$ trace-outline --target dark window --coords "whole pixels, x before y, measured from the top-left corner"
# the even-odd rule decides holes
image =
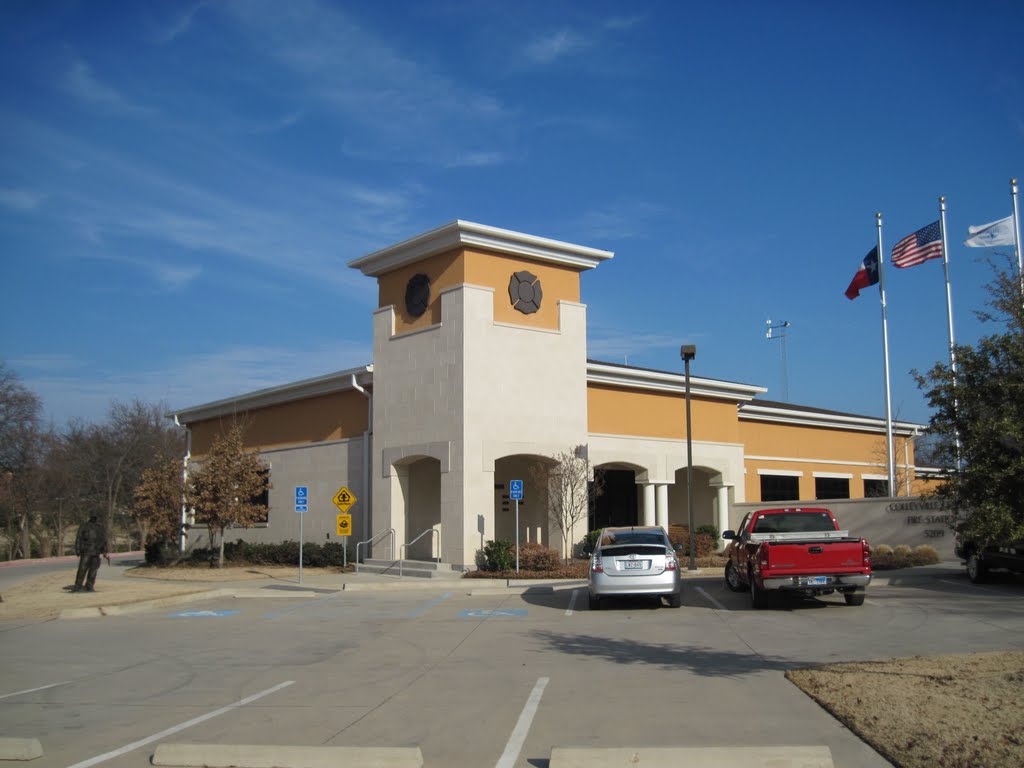
[[[799,477],[792,476],[760,475],[761,487],[761,501],[794,501],[799,499]]]
[[[864,494],[866,498],[889,497],[888,480],[869,479],[864,479]]]
[[[846,499],[850,498],[849,491],[849,479],[845,478],[835,478],[819,477],[815,479],[815,487],[816,499]]]

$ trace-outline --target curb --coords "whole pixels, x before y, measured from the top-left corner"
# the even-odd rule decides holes
[[[349,766],[372,768],[422,768],[423,760],[420,748],[291,746],[195,744],[172,744],[159,744],[152,758],[153,766],[183,766],[187,768],[342,768]]]
[[[688,768],[730,768],[739,764],[747,768],[834,768],[830,748],[822,746],[766,746],[760,747],[650,747],[624,748],[562,747],[552,747],[549,768],[620,768],[624,766],[653,766],[657,765],[684,766]]]
[[[0,737],[0,760],[13,760],[26,761],[33,760],[42,756],[44,752],[38,739],[30,738]]]

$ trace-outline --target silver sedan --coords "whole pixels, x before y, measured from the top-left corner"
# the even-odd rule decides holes
[[[588,580],[590,610],[600,610],[602,598],[622,596],[665,596],[671,607],[680,608],[682,600],[680,566],[676,551],[664,529],[659,526],[635,526],[604,529],[596,546],[590,564]]]

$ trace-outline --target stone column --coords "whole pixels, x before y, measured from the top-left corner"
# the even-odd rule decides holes
[[[643,499],[642,524],[646,526],[651,526],[656,525],[656,512],[655,485],[648,483],[643,486]]]
[[[668,484],[657,484],[656,489],[656,524],[664,528],[667,533],[669,526],[668,495]]]
[[[718,503],[717,516],[717,526],[720,534],[729,527],[729,492],[730,486],[720,484],[717,488],[717,499]],[[724,539],[719,538],[717,543],[719,551],[725,548],[726,544]]]

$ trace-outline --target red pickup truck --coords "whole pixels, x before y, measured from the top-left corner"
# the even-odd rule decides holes
[[[769,593],[788,593],[810,596],[841,592],[848,605],[863,605],[865,590],[871,580],[871,550],[865,539],[850,536],[848,531],[841,530],[831,511],[823,508],[781,508],[752,511],[745,516],[737,531],[726,530],[722,537],[730,541],[725,552],[729,559],[724,573],[728,588],[738,592],[749,588],[754,609],[765,608]]]

